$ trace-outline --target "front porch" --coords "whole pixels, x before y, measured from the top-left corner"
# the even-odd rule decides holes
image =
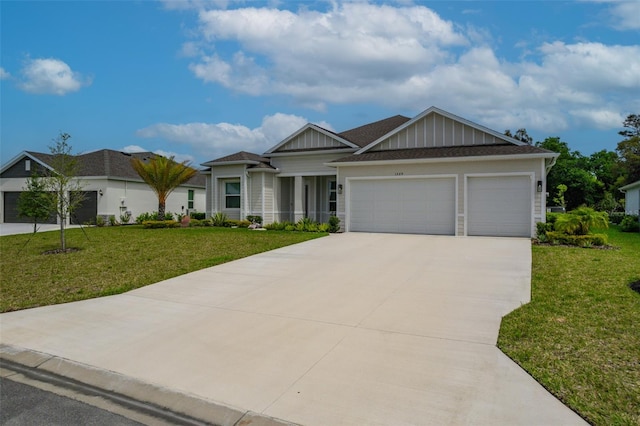
[[[278,183],[277,210],[275,220],[281,222],[287,221],[296,222],[303,218],[309,218],[315,221],[323,223],[328,222],[330,216],[335,215],[337,210],[337,183],[336,175],[321,175],[307,176],[297,175],[295,176],[281,176],[277,178]]]

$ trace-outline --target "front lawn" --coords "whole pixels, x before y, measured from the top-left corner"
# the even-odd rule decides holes
[[[609,236],[609,243],[620,249],[608,250],[553,246],[533,246],[532,285],[532,301],[503,318],[497,345],[553,394],[591,423],[597,425],[640,425],[640,295],[629,288],[630,283],[640,280],[640,233],[621,233],[616,226],[606,231]]]
[[[2,254],[0,262],[0,312],[4,312],[116,294],[197,270],[262,252],[326,235],[315,233],[264,231],[253,231],[245,229],[205,228],[143,229],[138,226],[84,228],[87,237],[80,228],[66,230],[68,247],[75,247],[81,249],[75,253],[43,255],[45,251],[55,249],[59,246],[59,232],[45,232],[36,234],[28,244],[29,235],[17,235],[0,237],[0,249]]]

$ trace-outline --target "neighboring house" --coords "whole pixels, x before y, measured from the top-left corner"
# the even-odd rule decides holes
[[[223,212],[236,220],[251,215],[262,215],[265,224],[275,221],[297,221],[305,216],[325,223],[331,215],[339,216],[343,231],[531,237],[535,235],[535,222],[545,221],[546,191],[546,176],[559,154],[527,144],[432,106],[414,118],[395,116],[336,134],[312,123],[306,125],[261,155],[241,152],[204,163],[208,177],[206,213]]]
[[[626,214],[631,215],[636,215],[640,214],[640,180],[624,186],[619,189],[625,193],[625,210]]]
[[[82,224],[95,221],[97,215],[107,218],[112,215],[118,220],[125,212],[130,212],[132,221],[141,213],[158,210],[158,200],[155,193],[140,177],[131,165],[131,159],[135,157],[145,160],[157,155],[150,152],[128,153],[104,149],[88,153],[77,155],[80,166],[78,176],[85,194],[85,199],[82,205],[70,219],[70,223]],[[0,211],[2,215],[0,222],[28,222],[28,218],[18,217],[17,202],[19,195],[26,187],[26,179],[34,173],[42,176],[53,170],[50,164],[53,157],[51,154],[24,151],[0,168]],[[175,213],[204,212],[205,206],[205,191],[206,179],[204,175],[198,174],[188,182],[175,189],[168,198],[166,205],[166,211]]]

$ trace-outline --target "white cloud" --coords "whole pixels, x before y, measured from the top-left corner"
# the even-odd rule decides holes
[[[308,122],[305,118],[289,114],[276,113],[276,114],[264,117],[260,126],[253,129],[240,124],[220,123],[194,123],[178,124],[158,123],[136,131],[137,136],[145,138],[159,138],[178,143],[188,145],[207,159],[212,159],[239,151],[247,151],[261,154],[272,146],[303,126]],[[323,127],[331,130],[331,126],[327,122],[317,123]]]
[[[2,80],[7,79],[11,77],[10,73],[6,71],[3,67],[0,67],[0,80]]]
[[[50,58],[45,59],[29,59],[22,70],[22,81],[19,86],[25,91],[36,94],[47,94],[64,95],[70,92],[78,91],[82,87],[91,84],[91,79],[86,78],[74,71],[64,62],[58,59]]]
[[[119,151],[121,151],[127,153],[134,153],[143,152],[147,152],[149,151],[137,145],[129,145],[124,147]]]
[[[614,25],[613,23],[614,28],[621,30],[636,30],[640,29],[640,2],[636,0],[632,1],[626,1],[614,2],[611,7],[610,12],[615,20]]]
[[[303,7],[296,11],[249,7],[226,10],[199,10],[199,38],[185,49],[194,56],[189,68],[197,78],[242,93],[253,95],[284,95],[292,97],[299,105],[322,111],[332,104],[374,104],[396,109],[420,111],[431,105],[440,106],[499,129],[524,127],[548,131],[564,130],[576,124],[586,127],[601,128],[609,122],[613,126],[614,115],[637,108],[637,94],[640,89],[640,45],[609,45],[586,41],[570,43],[557,41],[536,46],[529,43],[519,43],[523,54],[520,59],[501,58],[492,47],[494,38],[487,29],[469,26],[464,27],[443,19],[425,6],[380,5],[361,2],[334,2],[326,12]],[[611,10],[622,10],[632,15],[640,2],[611,3]]]

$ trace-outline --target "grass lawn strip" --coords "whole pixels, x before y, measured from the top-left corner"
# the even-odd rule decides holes
[[[285,232],[272,231],[261,232],[244,229],[206,228],[143,229],[137,226],[85,228],[88,240],[80,229],[67,229],[67,246],[81,249],[74,253],[42,255],[42,252],[59,248],[59,232],[39,232],[25,245],[31,235],[16,235],[0,237],[0,247],[2,254],[0,262],[0,312],[68,302],[121,293],[193,271],[326,235],[321,233]]]
[[[591,423],[597,425],[640,425],[640,295],[628,286],[640,278],[640,233],[621,233],[616,226],[606,231],[609,236],[609,243],[620,248],[616,250],[583,249],[571,247],[533,246],[532,285],[532,301],[506,316],[502,321],[498,346],[552,393]]]

